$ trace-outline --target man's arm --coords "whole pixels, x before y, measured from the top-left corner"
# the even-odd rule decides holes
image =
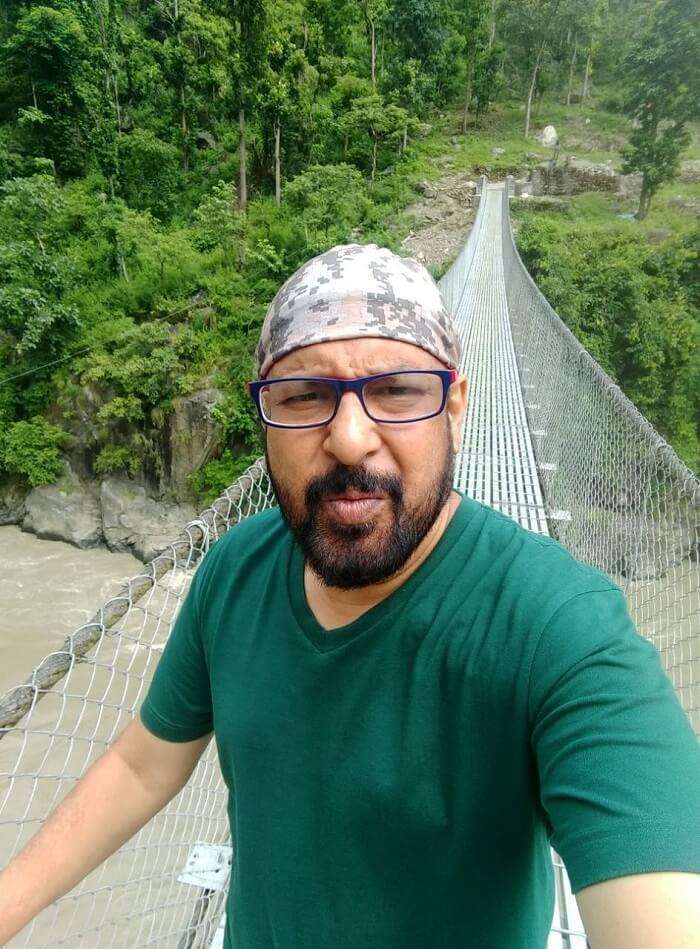
[[[591,949],[700,949],[700,875],[680,872],[652,872],[614,878],[583,888],[575,895]]]
[[[155,737],[136,719],[127,726],[109,749],[91,766],[77,785],[48,818],[40,830],[0,875],[0,947],[21,930],[44,908],[65,894],[130,838],[175,796],[187,781],[210,739],[211,734],[189,742],[169,742]]]

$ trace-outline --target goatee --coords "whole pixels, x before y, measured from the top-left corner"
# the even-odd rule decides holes
[[[361,466],[351,467],[339,465],[323,476],[312,480],[306,487],[304,512],[298,511],[290,492],[275,478],[266,452],[268,472],[282,514],[300,547],[305,560],[325,585],[342,589],[359,588],[388,580],[402,568],[432,527],[451,493],[454,475],[454,459],[449,443],[442,468],[422,501],[410,509],[405,504],[403,484],[397,476],[372,472]],[[353,489],[364,494],[383,495],[388,499],[391,514],[389,527],[372,519],[365,522],[350,524],[338,522],[321,510],[324,498],[340,495]]]

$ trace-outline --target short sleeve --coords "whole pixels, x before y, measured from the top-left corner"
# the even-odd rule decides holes
[[[164,740],[176,742],[191,741],[213,731],[213,715],[210,682],[200,623],[200,598],[206,589],[207,574],[211,571],[214,552],[221,542],[220,540],[203,559],[194,575],[158,664],[148,692],[140,710],[140,718],[147,729]]]
[[[574,893],[586,886],[619,876],[658,871],[700,872],[700,747],[663,667],[656,647],[636,632],[620,589],[611,588],[577,595],[558,609],[543,631],[532,662],[529,701],[532,748],[538,768],[541,801],[551,829],[550,842],[565,863]]]

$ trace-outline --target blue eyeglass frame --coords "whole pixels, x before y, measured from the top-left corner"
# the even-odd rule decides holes
[[[321,377],[299,376],[251,381],[247,383],[248,390],[254,402],[261,421],[267,426],[288,429],[300,429],[324,427],[330,423],[336,416],[343,393],[350,391],[356,394],[367,416],[379,424],[389,424],[393,425],[406,424],[429,419],[441,414],[445,406],[450,386],[457,380],[458,374],[456,369],[434,370],[405,369],[381,373],[353,379],[347,379],[332,377]],[[408,420],[392,420],[378,419],[371,415],[364,401],[362,389],[366,383],[379,379],[394,376],[399,374],[437,375],[441,380],[443,389],[441,402],[438,410],[425,416]],[[269,421],[264,415],[260,399],[261,390],[265,387],[280,382],[289,382],[292,381],[306,381],[330,383],[336,392],[336,403],[332,414],[325,421],[297,425]]]

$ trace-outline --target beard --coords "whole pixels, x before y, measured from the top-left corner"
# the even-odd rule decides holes
[[[363,467],[348,467],[340,465],[324,475],[309,482],[305,489],[303,509],[289,490],[275,477],[266,451],[268,473],[282,514],[300,547],[305,560],[325,585],[342,589],[355,589],[386,581],[401,569],[431,529],[451,493],[454,475],[454,459],[448,440],[442,468],[420,502],[410,507],[406,505],[402,480],[396,476],[371,472]],[[376,519],[350,524],[338,522],[321,510],[324,498],[341,494],[350,489],[369,494],[378,493],[385,495],[389,503],[389,524],[382,524]]]

